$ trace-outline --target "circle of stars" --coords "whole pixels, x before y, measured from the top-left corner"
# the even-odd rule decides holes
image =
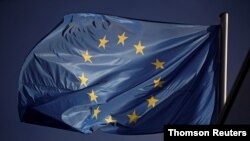
[[[136,111],[135,109],[133,112],[127,115],[128,119],[128,123],[130,124],[134,123],[135,124],[141,117]],[[141,43],[143,42],[139,41],[135,44],[134,43],[135,53],[137,55],[144,55],[144,50],[146,47]],[[146,99],[147,104],[147,108],[154,108],[157,104],[159,101],[159,99],[154,96],[149,97],[151,98]],[[164,69],[165,62],[157,58],[156,58],[154,62],[150,63],[155,67],[156,70],[160,70]],[[117,45],[120,45],[125,46],[125,43],[128,38],[128,37],[124,31],[123,33],[118,35],[117,38],[118,38]],[[85,63],[93,63],[92,60],[93,57],[87,49],[83,54],[82,52],[82,57]],[[104,50],[109,42],[106,35],[103,36],[103,37],[99,39],[99,43],[98,48],[103,48]],[[92,88],[91,92],[87,93],[89,97],[90,102],[93,102],[98,103],[98,96]],[[88,84],[89,78],[83,72],[79,78],[80,80],[80,85],[83,86],[87,87],[87,82]],[[154,79],[153,83],[153,87],[155,88],[159,88],[163,87],[164,81],[160,78],[162,77],[157,77],[159,78]],[[101,111],[100,107],[99,106],[95,108],[94,108],[92,112],[92,118],[97,119]],[[103,120],[108,124],[112,124],[117,122],[117,120],[110,115],[109,115]]]

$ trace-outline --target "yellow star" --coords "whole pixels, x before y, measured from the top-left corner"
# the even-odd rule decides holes
[[[158,101],[159,100],[154,97],[152,95],[151,98],[147,99],[148,105],[148,107],[155,107],[155,106]]]
[[[133,123],[132,122],[136,123],[137,121],[137,120],[141,117],[137,115],[135,109],[131,115],[127,115],[129,119],[129,123]]]
[[[156,61],[151,64],[155,65],[155,68],[158,69],[164,69],[164,64],[166,63],[162,61],[162,63],[160,60],[156,59]]]
[[[101,111],[98,106],[96,109],[94,109],[92,117],[97,119],[98,116]]]
[[[113,119],[111,115],[110,115],[106,118],[105,119],[106,123],[116,123],[118,121],[114,119]]]
[[[143,49],[146,47],[142,45],[140,41],[139,42],[139,43],[134,45],[134,46],[136,50],[136,54],[140,54],[139,53],[143,55],[144,55],[143,50]]]
[[[157,78],[159,79],[154,80],[154,87],[162,87],[162,86],[164,82],[165,81],[161,81],[161,78]]]
[[[95,93],[92,89],[91,93],[88,93],[90,100],[90,101],[94,101],[97,102],[97,97],[99,96],[95,95]]]
[[[122,35],[118,35],[119,40],[117,44],[122,44],[124,47],[124,44],[125,40],[129,37],[125,36],[125,31]]]
[[[93,57],[88,53],[88,49],[84,54],[82,54],[83,59],[84,57],[85,62],[91,62],[92,64],[91,58]]]
[[[86,88],[88,79],[85,75],[84,77],[84,72],[79,78],[81,81],[81,85],[84,85]]]
[[[101,39],[99,39],[99,43],[100,41],[99,46],[100,47],[101,47],[105,48],[107,43],[110,41],[108,40],[106,40],[106,35]]]

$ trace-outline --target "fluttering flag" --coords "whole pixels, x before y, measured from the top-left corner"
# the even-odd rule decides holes
[[[19,114],[21,121],[36,124],[89,133],[99,129],[107,132],[121,134],[145,134],[163,132],[163,125],[172,124],[199,125],[211,124],[216,114],[217,105],[216,98],[218,92],[219,52],[219,25],[208,26],[179,24],[146,21],[98,14],[71,14],[65,16],[63,22],[36,45],[28,55],[21,70],[19,82]]]

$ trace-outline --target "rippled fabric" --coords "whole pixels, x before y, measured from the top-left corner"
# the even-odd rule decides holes
[[[86,133],[90,133],[98,129],[111,133],[124,134],[144,134],[162,132],[164,124],[181,124],[202,125],[212,123],[216,112],[216,98],[218,86],[219,56],[218,34],[219,26],[207,26],[178,24],[144,21],[105,15],[91,14],[71,14],[65,16],[62,23],[36,45],[27,57],[21,70],[19,82],[19,113],[21,121],[29,123],[38,124]],[[92,57],[88,58],[82,57],[87,54]]]

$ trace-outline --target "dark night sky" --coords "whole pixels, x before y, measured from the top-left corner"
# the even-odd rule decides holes
[[[112,0],[108,1],[102,0],[53,0],[45,0],[41,1],[29,0],[16,1],[10,0],[0,0],[0,7],[0,57],[1,66],[0,73],[0,91],[0,139],[4,141],[20,141],[24,140],[49,141],[66,141],[71,140],[75,141],[90,140],[106,140],[113,141],[117,140],[121,141],[136,140],[150,141],[152,140],[159,141],[163,140],[163,134],[131,136],[114,135],[99,132],[89,135],[85,135],[78,133],[57,129],[22,123],[19,120],[17,110],[17,92],[19,72],[25,58],[34,45],[53,29],[63,18],[64,15],[71,13],[100,13],[139,19],[179,23],[200,24],[219,24],[219,14],[225,11],[229,12],[229,49],[228,84],[228,90],[231,89],[241,65],[250,47],[250,0],[171,0],[155,0],[151,1],[139,0],[138,1],[132,0]]]

